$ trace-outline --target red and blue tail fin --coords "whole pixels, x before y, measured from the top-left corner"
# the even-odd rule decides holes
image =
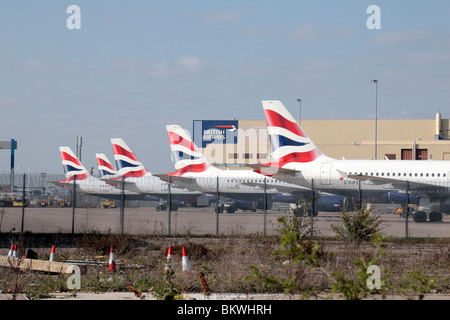
[[[89,173],[69,147],[60,147],[60,153],[66,179],[66,182],[73,181],[75,175],[77,180],[83,180],[87,179],[90,175]]]
[[[116,165],[119,176],[130,177],[142,177],[150,173],[148,171],[141,162],[125,142],[120,138],[112,138],[111,141],[112,146]]]
[[[117,177],[117,172],[116,170],[105,154],[101,153],[97,153],[96,155],[98,170],[99,170],[100,178],[113,178]]]
[[[178,125],[166,125],[166,129],[168,134],[172,157],[177,175],[182,175],[189,172],[195,172],[193,173],[203,172],[213,168],[208,161],[198,149],[192,140],[189,132]]]
[[[262,101],[262,102],[272,150],[272,157],[274,161],[270,165],[280,168],[289,163],[307,163],[315,161],[322,156],[322,153],[302,129],[293,117],[283,105],[280,101],[272,100]]]

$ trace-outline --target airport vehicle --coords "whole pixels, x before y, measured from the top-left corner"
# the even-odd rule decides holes
[[[272,149],[272,162],[254,166],[255,171],[284,181],[306,187],[310,187],[313,182],[315,190],[357,198],[361,189],[372,197],[379,197],[388,192],[398,190],[407,194],[412,194],[419,198],[419,211],[414,212],[413,219],[417,222],[426,221],[428,215],[430,221],[442,221],[442,210],[446,199],[450,197],[450,191],[449,186],[450,162],[442,160],[429,160],[425,161],[413,160],[340,160],[331,158],[322,153],[279,100],[266,100],[262,103]]]
[[[115,202],[111,200],[107,199],[105,200],[101,203],[101,208],[117,208],[117,206]]]
[[[4,194],[2,198],[0,198],[0,207],[21,207],[23,206],[23,202],[22,200],[17,198],[15,194],[12,194],[12,196],[8,196],[7,194]],[[26,199],[25,201],[25,206],[28,206],[29,204],[29,203]]]
[[[122,197],[122,191],[115,186],[107,183],[106,182],[92,176],[86,169],[77,157],[69,147],[60,147],[60,153],[65,174],[66,180],[51,182],[59,186],[73,190],[75,182],[76,188],[76,192],[80,192],[97,196],[109,199],[120,200]],[[124,190],[124,194],[128,200],[155,200],[140,193]]]
[[[305,197],[309,198],[312,193],[310,189],[287,183],[271,178],[267,178],[260,174],[256,173],[252,170],[223,170],[212,166],[204,156],[199,151],[192,139],[188,131],[177,125],[167,125],[166,127],[175,168],[175,172],[166,174],[166,179],[170,179],[179,185],[190,189],[213,194],[219,192],[221,197],[233,199],[232,205],[227,204],[225,209],[229,212],[233,212],[237,209],[249,210],[264,209],[264,205],[265,195],[267,195],[267,208],[270,209],[276,195],[278,202],[293,202],[297,199]],[[333,196],[335,204],[343,200],[339,197]],[[321,202],[319,194],[317,194],[318,205]]]
[[[150,173],[123,139],[119,138],[112,138],[111,141],[117,172],[112,172],[115,178],[105,181],[113,181],[119,177],[125,182],[125,189],[158,198],[167,200],[169,195],[169,183]],[[198,191],[192,191],[188,189],[180,188],[171,184],[170,187],[170,195],[173,210],[183,206],[204,207],[209,206],[212,198]]]

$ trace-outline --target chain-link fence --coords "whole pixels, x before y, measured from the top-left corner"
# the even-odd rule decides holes
[[[322,180],[313,180],[309,189],[305,188],[302,192],[280,192],[272,185],[264,185],[263,180],[243,180],[238,182],[247,185],[246,191],[240,191],[237,185],[232,190],[229,180],[212,179],[210,193],[193,192],[179,187],[174,182],[169,189],[167,181],[161,180],[161,190],[157,193],[141,193],[130,190],[130,183],[123,184],[119,181],[112,185],[105,182],[101,184],[102,188],[92,182],[72,180],[66,180],[63,174],[0,174],[0,232],[67,233],[79,233],[88,232],[169,235],[212,235],[216,234],[241,235],[255,233],[267,235],[278,234],[280,225],[278,219],[283,215],[293,215],[304,209],[296,210],[299,203],[306,205],[304,212],[307,217],[311,217],[311,227],[318,236],[334,236],[332,226],[340,223],[343,210],[353,210],[354,206],[361,203],[372,208],[372,213],[380,215],[382,222],[382,231],[386,236],[401,237],[450,237],[450,216],[445,213],[449,206],[444,200],[440,206],[443,212],[424,212],[425,218],[419,219],[417,212],[421,212],[418,198],[410,194],[393,191],[381,195],[374,196],[373,190],[360,184],[352,199],[318,192],[314,186],[321,186]],[[249,186],[256,192],[249,192]],[[82,190],[79,183],[84,183]],[[78,186],[74,192],[74,184]]]

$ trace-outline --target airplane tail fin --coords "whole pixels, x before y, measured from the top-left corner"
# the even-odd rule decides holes
[[[97,153],[96,156],[99,173],[101,178],[112,178],[117,177],[117,172],[110,161],[105,154],[101,153]]]
[[[111,141],[112,146],[117,169],[120,176],[129,177],[141,177],[149,174],[148,170],[144,166],[141,162],[125,142],[120,138],[112,138]]]
[[[75,175],[77,180],[83,180],[87,179],[90,175],[89,173],[77,157],[69,147],[60,147],[60,153],[66,179],[66,182],[73,181]]]
[[[288,163],[306,163],[315,161],[321,156],[325,157],[292,116],[279,100],[264,100],[262,102],[272,150],[272,158],[275,160],[269,165],[278,167],[282,167]]]
[[[189,172],[203,172],[214,168],[203,155],[192,140],[189,132],[178,125],[166,125],[166,129],[168,134],[170,146],[172,154],[172,160],[173,160],[177,175],[182,175]]]

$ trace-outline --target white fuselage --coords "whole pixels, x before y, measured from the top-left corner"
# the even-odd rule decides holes
[[[76,188],[76,192],[79,192],[98,196],[108,198],[120,199],[122,194],[122,190],[99,179],[89,175],[86,179],[80,180],[75,180]],[[130,198],[137,199],[144,199],[145,197],[141,194],[127,190],[124,190],[124,194],[129,200]],[[70,190],[73,190],[73,181],[70,183],[63,183],[58,184]]]
[[[251,170],[222,170],[213,168],[204,172],[194,173],[196,172],[189,172],[182,175],[183,178],[189,178],[193,179],[194,183],[187,183],[183,185],[190,189],[213,194],[218,192],[226,195],[232,198],[237,198],[242,199],[254,197],[260,198],[265,192],[269,195],[281,194],[284,191],[289,192],[293,192],[297,191],[306,192],[307,189],[285,182],[264,176]],[[175,180],[179,186],[183,183]],[[264,187],[264,181],[266,178],[266,187]]]
[[[415,190],[415,192],[430,197],[443,197],[450,196],[449,187],[450,162],[430,160],[423,161],[405,160],[338,160],[329,158],[325,158],[320,161],[315,161],[308,163],[290,163],[285,165],[284,168],[300,171],[289,182],[298,184],[305,187],[311,187],[311,182],[314,178],[314,189],[326,192],[347,196],[354,195],[360,188],[369,191],[382,193],[399,189],[396,185],[397,182],[411,182],[412,184],[410,191]],[[358,175],[363,176],[360,187],[358,179],[355,179],[343,177],[342,173],[349,175]],[[386,182],[380,182],[381,179],[386,179]],[[376,178],[381,178],[375,183]],[[375,177],[371,180],[370,181],[370,177]]]
[[[124,180],[131,183],[126,185],[127,190],[140,193],[143,193],[156,196],[165,197],[169,191],[167,182],[157,177],[150,174],[148,174],[142,177],[129,177]],[[184,188],[180,188],[172,185],[170,191],[171,195],[186,195],[190,196],[195,195],[200,195],[203,193],[196,191],[192,191]]]

